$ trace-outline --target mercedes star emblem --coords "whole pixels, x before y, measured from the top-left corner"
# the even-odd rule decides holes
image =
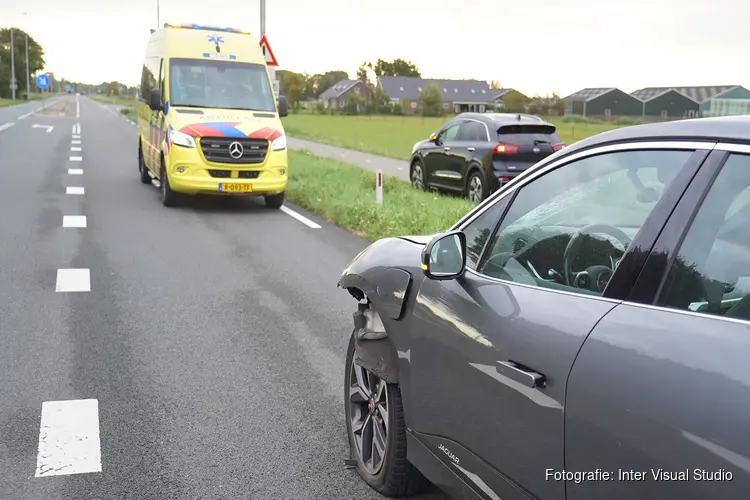
[[[244,152],[244,149],[241,143],[234,141],[229,146],[229,153],[232,158],[237,159],[241,158]]]

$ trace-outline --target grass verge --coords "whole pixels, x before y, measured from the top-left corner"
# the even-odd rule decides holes
[[[365,116],[322,115],[303,113],[296,113],[284,118],[283,123],[286,132],[290,136],[397,159],[409,160],[414,143],[428,138],[430,134],[438,130],[451,116],[437,118],[375,115]],[[622,126],[617,124],[600,122],[582,123],[564,121],[560,119],[549,119],[555,125],[562,140],[569,145],[584,138]]]
[[[372,241],[384,237],[433,233],[445,230],[473,208],[474,204],[462,198],[414,190],[409,183],[392,177],[385,177],[383,189],[383,206],[375,204],[375,174],[356,166],[315,156],[305,151],[289,151],[290,179],[287,191],[287,198],[301,207],[317,214],[336,224]]]
[[[23,99],[23,95],[22,93],[17,96],[16,100],[10,99],[0,98],[0,108],[23,103],[28,101]],[[33,101],[36,100],[40,100],[43,96],[39,93],[31,93],[29,100]],[[49,95],[46,96],[49,97]]]

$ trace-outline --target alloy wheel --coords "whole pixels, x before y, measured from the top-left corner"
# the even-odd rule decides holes
[[[482,201],[482,197],[483,187],[480,177],[475,175],[470,179],[469,186],[469,198],[473,203],[478,203]]]
[[[351,426],[355,450],[358,459],[368,473],[375,475],[382,469],[387,447],[389,402],[386,382],[352,361],[350,377],[349,399]]]
[[[413,188],[418,189],[423,189],[424,185],[423,172],[421,167],[418,163],[414,165],[412,172],[412,184]]]

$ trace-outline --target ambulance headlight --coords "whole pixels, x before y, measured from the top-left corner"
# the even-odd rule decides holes
[[[195,148],[196,145],[193,137],[189,135],[176,130],[172,130],[170,134],[170,139],[173,144],[180,146],[190,148]]]

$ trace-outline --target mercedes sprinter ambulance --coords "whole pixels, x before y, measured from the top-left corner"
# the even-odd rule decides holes
[[[268,208],[280,208],[283,204],[288,178],[288,164],[285,134],[280,119],[288,114],[285,97],[276,98],[268,72],[265,57],[256,39],[247,32],[234,29],[194,25],[167,25],[151,33],[143,64],[138,119],[139,136],[138,155],[141,182],[159,187],[164,206],[175,206],[180,195],[212,194],[217,195],[262,195]]]

